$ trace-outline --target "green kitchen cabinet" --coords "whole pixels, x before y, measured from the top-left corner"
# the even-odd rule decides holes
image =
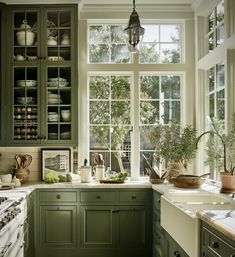
[[[5,100],[5,86],[4,88],[5,82],[5,50],[4,52],[5,46],[5,39],[4,35],[5,31],[5,4],[1,3],[0,4],[0,59],[1,57],[0,62],[0,123],[1,121],[0,128],[0,145],[4,145],[4,125],[3,127],[4,122]]]
[[[152,207],[151,200],[151,191],[145,190],[125,190],[122,189],[118,190],[98,190],[80,191],[81,208],[80,223],[81,223],[80,242],[80,256],[86,257],[94,255],[97,257],[115,256],[119,257],[136,257],[140,256],[149,257],[151,256],[151,211]]]
[[[20,5],[7,7],[7,27],[11,33],[7,33],[7,54],[9,58],[6,63],[7,75],[6,80],[8,83],[7,92],[7,108],[9,116],[6,120],[7,145],[30,145],[77,146],[77,119],[76,115],[77,105],[78,80],[76,75],[77,67],[77,22],[77,5]]]
[[[205,222],[202,221],[201,224],[201,234],[200,232],[201,238],[201,250],[200,248],[201,253],[200,253],[202,257],[235,257],[235,241],[230,238],[227,237],[216,229]]]
[[[160,218],[161,216],[160,211],[161,197],[161,193],[157,192],[158,191],[153,191],[153,257],[165,257],[166,255],[166,235],[165,231],[161,226],[160,222],[161,222]]]
[[[69,257],[67,256],[73,257],[77,256],[77,197],[77,192],[74,190],[37,190],[36,227],[36,257]]]

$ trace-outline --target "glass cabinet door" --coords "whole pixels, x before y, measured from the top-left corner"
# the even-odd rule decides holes
[[[54,140],[71,140],[71,126],[72,118],[71,114],[72,110],[71,105],[71,67],[47,67],[47,77],[48,75],[47,82],[47,138],[49,141]]]
[[[14,140],[20,140],[18,141],[27,140],[38,140],[38,82],[37,84],[38,78],[38,71],[37,67],[14,67],[13,77],[14,77],[14,88],[13,111],[13,116],[14,114],[13,123],[13,130]]]
[[[47,57],[48,61],[56,62],[60,61],[66,61],[71,60],[71,11],[65,11],[59,10],[57,11],[48,11],[47,14]]]

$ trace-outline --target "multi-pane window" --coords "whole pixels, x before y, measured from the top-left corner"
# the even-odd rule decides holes
[[[225,121],[225,76],[224,63],[222,62],[211,68],[208,72],[208,87],[207,91],[208,105],[208,113],[211,119],[215,117],[221,120]]]
[[[208,32],[206,36],[206,37],[208,44],[208,50],[211,51],[219,45],[220,45],[223,43],[224,39],[224,1],[221,1],[208,16]]]
[[[100,25],[89,25],[88,29],[89,55],[88,53],[89,59],[88,63],[130,63],[131,57],[130,53],[128,49],[127,40],[127,34],[123,32],[125,27],[126,26],[122,25],[102,24]]]
[[[142,64],[177,63],[181,63],[182,55],[182,25],[178,24],[144,24],[145,32],[143,38],[139,45],[139,63]],[[104,24],[94,25],[96,24],[90,24],[88,28],[88,42],[89,40],[88,49],[89,63],[115,63],[113,64],[127,63],[131,63],[131,56],[127,42],[127,34],[123,31],[126,25]]]
[[[139,58],[139,62],[144,64],[165,63],[181,63],[181,41],[182,35],[181,37],[182,32],[181,25],[173,24],[156,24],[152,25],[144,25],[145,31],[142,42],[140,43]]]
[[[169,124],[169,122],[173,120],[180,123],[181,115],[180,100],[181,102],[181,76],[177,75],[162,75],[142,74],[139,79],[140,83],[140,95],[139,99],[140,109],[140,115],[139,119],[140,129],[140,171],[142,174],[145,172],[146,164],[143,159],[143,153],[147,158],[153,166],[155,162],[153,156],[154,148],[149,141],[147,135],[149,130],[154,127],[157,123],[164,124]]]
[[[106,167],[110,167],[116,171],[124,171],[122,170],[130,171],[130,163],[131,143],[130,139],[131,123],[131,106],[130,99],[131,79],[131,75],[116,75],[112,74],[100,75],[91,75],[89,77],[89,109],[90,149],[90,160],[94,159],[92,155],[96,152],[103,154]]]

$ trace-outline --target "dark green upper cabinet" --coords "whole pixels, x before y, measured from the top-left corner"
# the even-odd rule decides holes
[[[5,59],[5,50],[4,52],[5,46],[4,36],[5,30],[5,5],[1,3],[0,4],[0,59],[1,57],[0,62],[0,123],[1,121],[0,130],[0,145],[4,145],[4,114],[5,108],[4,110],[5,103],[5,99],[4,94],[5,96],[5,90],[4,86],[5,82],[5,63],[4,65]]]
[[[78,89],[76,73],[77,75],[77,9],[75,5],[59,5],[27,6],[22,6],[9,7],[8,12],[8,22],[7,26],[10,30],[7,46],[9,58],[7,62],[8,75],[7,78],[8,84],[7,91],[8,103],[7,107],[9,115],[7,122],[7,145],[62,145],[77,146],[77,95]]]

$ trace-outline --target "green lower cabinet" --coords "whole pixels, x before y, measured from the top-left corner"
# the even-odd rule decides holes
[[[31,210],[28,214],[26,220],[25,218],[24,227],[24,257],[34,257],[35,255],[35,250],[34,233],[34,211],[32,208]]]
[[[47,205],[39,207],[39,223],[38,225],[39,231],[38,230],[39,240],[37,250],[37,257],[70,257],[77,256],[77,239],[76,235],[77,231],[77,221],[76,223],[77,215],[77,206],[67,206],[60,205],[54,206]]]
[[[201,256],[204,257],[235,257],[235,241],[230,238],[227,237],[205,222],[201,222]]]

